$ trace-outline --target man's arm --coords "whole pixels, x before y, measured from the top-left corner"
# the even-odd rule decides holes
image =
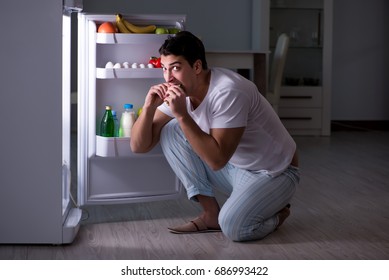
[[[172,119],[172,118],[168,116],[160,111],[156,109],[149,108],[145,108],[140,115],[134,124],[131,131],[131,150],[135,153],[145,153],[151,150],[159,142],[160,136],[161,131],[164,125]]]
[[[231,128],[225,128],[211,129],[210,134],[204,133],[189,115],[187,115],[177,118],[181,128],[192,147],[202,160],[206,162],[208,166],[214,170],[218,170],[224,167],[233,155],[239,143],[245,129],[245,127]]]
[[[134,124],[132,128],[131,135],[131,142],[130,140],[131,150],[135,153],[145,153],[151,150],[159,141],[162,128],[166,123],[172,119],[172,118],[158,110],[158,106],[162,104],[167,88],[167,84],[159,84],[151,87],[147,95],[146,94],[145,102],[143,106],[142,112]]]
[[[172,112],[175,116],[186,138],[189,142],[196,153],[202,160],[206,162],[208,166],[214,170],[218,170],[224,167],[233,155],[242,137],[245,127],[211,129],[209,134],[204,132],[192,118],[187,111],[185,97],[185,93],[181,87],[177,86],[173,86],[168,88],[166,93]]]

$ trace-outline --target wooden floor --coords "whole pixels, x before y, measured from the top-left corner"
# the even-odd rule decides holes
[[[241,243],[232,242],[221,233],[185,235],[174,235],[165,230],[169,226],[184,222],[198,214],[199,210],[198,206],[186,200],[168,201],[122,205],[87,207],[84,214],[89,217],[83,221],[80,231],[73,244],[62,246],[40,245],[0,245],[0,259],[211,259],[321,259],[389,259],[389,131],[333,131],[332,137],[295,137],[300,152],[302,179],[292,203],[291,215],[279,230],[260,241]]]

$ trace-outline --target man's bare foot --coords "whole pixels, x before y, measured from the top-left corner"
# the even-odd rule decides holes
[[[218,218],[220,210],[219,204],[215,198],[201,195],[197,195],[197,198],[203,209],[203,211],[200,216],[201,220],[204,222],[207,227],[212,228],[220,228],[219,224],[218,223]]]
[[[220,228],[220,226],[218,222],[218,214],[216,215],[212,215],[203,212],[199,217],[203,220],[207,227],[212,228]]]

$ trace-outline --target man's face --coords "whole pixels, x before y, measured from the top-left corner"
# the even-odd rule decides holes
[[[196,73],[195,68],[190,66],[188,62],[182,56],[166,55],[168,56],[161,55],[161,63],[163,70],[164,79],[168,83],[180,85],[187,90],[191,87],[193,82],[195,81]]]

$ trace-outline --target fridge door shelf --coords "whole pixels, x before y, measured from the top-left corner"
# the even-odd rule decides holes
[[[116,33],[96,33],[96,44],[125,44],[144,45],[151,44],[165,40],[170,36],[175,36],[172,34],[136,34]]]
[[[116,79],[139,78],[161,78],[162,76],[162,69],[160,68],[134,68],[136,69],[130,68],[96,68],[96,78],[99,79]]]
[[[96,156],[105,157],[162,157],[163,155],[160,145],[158,145],[148,153],[143,153],[137,154],[132,152],[130,148],[130,137],[104,137],[96,135]]]

